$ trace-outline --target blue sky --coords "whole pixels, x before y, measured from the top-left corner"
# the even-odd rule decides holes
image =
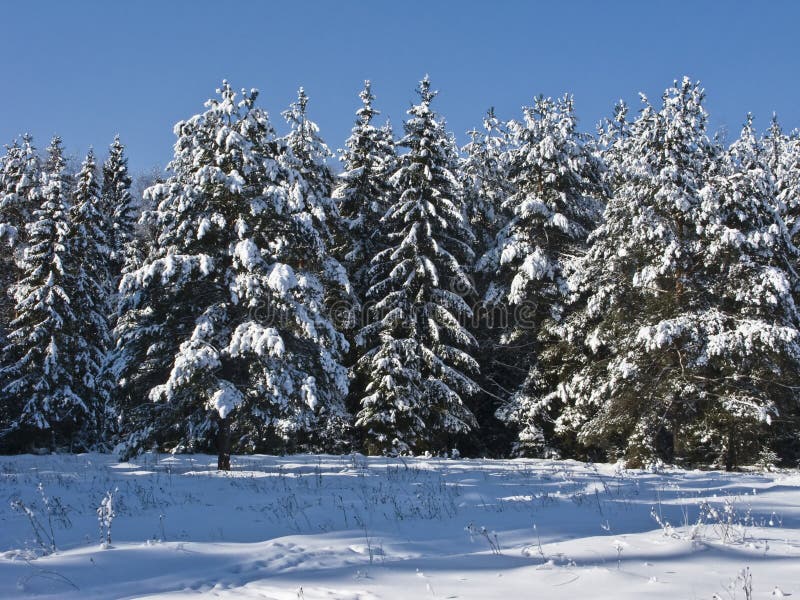
[[[294,98],[298,86],[304,85],[311,99],[309,110],[332,149],[340,147],[350,131],[363,79],[372,79],[378,107],[399,129],[419,79],[427,72],[440,95],[435,104],[461,141],[491,105],[502,118],[516,117],[535,95],[573,93],[583,129],[589,130],[610,111],[616,99],[625,98],[637,110],[639,90],[656,99],[670,82],[686,73],[706,87],[712,128],[725,127],[735,136],[748,110],[755,114],[758,127],[764,128],[775,110],[786,129],[800,127],[800,2],[774,0],[769,2],[703,1],[640,2],[427,1],[209,2],[204,0],[75,2],[3,2],[0,62],[3,84],[0,96],[0,142],[6,144],[21,132],[31,132],[41,148],[55,132],[63,136],[69,153],[80,154],[93,144],[101,154],[118,131],[128,148],[131,166],[136,171],[164,165],[171,156],[173,123],[196,113],[224,77],[236,87],[256,87],[279,130],[284,129],[279,114]]]

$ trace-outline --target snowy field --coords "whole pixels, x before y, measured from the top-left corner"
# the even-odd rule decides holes
[[[120,463],[105,455],[0,457],[0,598],[173,598],[208,597],[307,600],[550,598],[554,599],[623,598],[706,599],[800,597],[800,473],[731,473],[669,470],[659,473],[622,470],[615,466],[539,460],[390,459],[349,456],[235,457],[232,473],[215,472],[216,457],[147,455],[132,463]],[[111,491],[110,544],[102,543],[109,531],[99,527],[98,508]]]

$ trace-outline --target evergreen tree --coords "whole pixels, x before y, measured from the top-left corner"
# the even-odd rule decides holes
[[[0,241],[9,247],[13,247],[19,242],[24,246],[26,231],[24,226],[30,222],[33,211],[39,207],[39,198],[37,194],[40,184],[40,162],[31,136],[25,134],[21,145],[16,141],[6,148],[7,152],[0,163]]]
[[[80,394],[81,383],[75,376],[76,336],[81,328],[68,293],[70,273],[66,270],[71,263],[68,254],[67,237],[69,230],[66,203],[67,190],[64,181],[64,163],[59,139],[55,138],[49,149],[47,168],[42,176],[41,203],[33,212],[33,219],[25,228],[27,244],[21,260],[22,279],[11,288],[15,304],[15,317],[12,321],[8,345],[4,348],[0,380],[2,395],[2,446],[15,449],[41,445],[52,448],[66,444],[86,448],[77,435],[83,423],[91,419],[89,407]]]
[[[156,229],[149,220],[140,218],[143,212],[156,210],[157,206],[153,205],[153,200],[143,192],[156,185],[166,183],[159,170],[155,169],[152,172],[139,176],[131,193],[136,199],[138,217],[132,228],[132,235],[125,251],[125,258],[121,271],[122,275],[136,270],[142,266],[156,244],[158,235]]]
[[[738,149],[727,158],[707,139],[703,90],[687,78],[666,91],[660,111],[647,104],[631,127],[630,136],[619,139],[626,162],[620,172],[620,183],[606,209],[604,223],[591,235],[592,247],[580,265],[575,285],[586,297],[586,305],[574,315],[562,332],[571,371],[552,396],[567,403],[558,421],[561,431],[576,430],[578,441],[625,454],[630,464],[640,464],[659,458],[669,460],[696,460],[700,445],[710,442],[720,461],[730,468],[736,463],[738,450],[730,435],[737,428],[763,421],[772,412],[776,378],[795,358],[794,308],[781,264],[789,252],[779,219],[770,207],[769,179],[762,168],[751,169]],[[779,317],[774,323],[764,319],[764,310],[769,304]]]
[[[631,127],[628,118],[629,109],[626,103],[620,100],[615,106],[612,117],[606,119],[598,129],[597,144],[599,153],[602,155],[603,173],[606,192],[615,189],[621,185],[627,157],[625,152],[627,147],[626,142],[631,134]]]
[[[369,287],[369,269],[372,258],[387,245],[381,229],[381,219],[391,203],[393,191],[389,178],[396,169],[397,158],[390,124],[378,129],[373,123],[374,118],[381,113],[373,107],[374,98],[369,81],[365,81],[364,89],[359,94],[363,106],[356,111],[357,118],[341,158],[345,170],[337,178],[333,196],[343,225],[338,228],[333,254],[345,268],[352,286],[352,300],[342,297],[341,310],[338,320],[350,343],[346,364],[351,368],[358,356],[356,337],[364,322],[366,294]],[[367,383],[358,373],[352,371],[348,408],[353,413],[358,412],[360,399]]]
[[[800,139],[796,136],[791,136],[784,134],[776,117],[774,115],[771,124],[763,143],[766,163],[775,183],[775,193],[774,200],[775,206],[785,223],[795,246],[800,245]]]
[[[511,221],[506,201],[514,189],[509,174],[509,160],[512,143],[506,123],[501,122],[490,108],[483,122],[483,131],[475,130],[468,132],[471,141],[462,148],[463,157],[460,163],[459,176],[464,192],[464,202],[467,216],[476,238],[472,246],[476,257],[481,257],[493,246],[497,235]],[[474,295],[465,296],[474,311],[471,330],[477,341],[477,349],[472,353],[481,366],[480,374],[475,377],[481,391],[471,399],[470,406],[480,426],[480,434],[471,437],[470,442],[461,449],[472,453],[479,452],[483,454],[502,452],[509,446],[507,425],[498,421],[494,415],[498,400],[506,395],[503,350],[499,345],[500,334],[508,327],[507,311],[493,303],[484,303],[479,300],[496,278],[494,273],[474,269],[471,264],[474,281]]]
[[[303,88],[299,88],[297,100],[283,115],[291,130],[284,139],[285,146],[280,162],[289,174],[287,181],[296,204],[293,210],[308,214],[315,222],[321,237],[316,243],[322,244],[312,250],[323,257],[320,275],[325,291],[325,305],[339,330],[349,330],[353,329],[352,308],[358,304],[345,268],[328,250],[344,237],[345,224],[332,197],[334,174],[327,161],[333,155],[320,136],[318,126],[309,118],[307,113],[308,97]]]
[[[569,295],[565,262],[584,248],[588,235],[598,222],[601,209],[601,167],[585,135],[578,132],[571,98],[566,96],[557,101],[539,96],[532,107],[524,108],[524,121],[508,124],[515,143],[509,157],[509,175],[513,191],[504,204],[513,217],[498,234],[495,244],[480,261],[480,269],[495,274],[485,296],[486,303],[506,303],[512,313],[509,329],[499,341],[510,348],[498,356],[506,363],[507,387],[516,390],[498,410],[497,416],[520,427],[518,450],[541,452],[547,444],[541,428],[551,410],[547,395],[556,382],[558,363],[548,365],[544,355],[563,319]],[[524,380],[520,381],[519,374],[527,372]]]
[[[483,131],[473,130],[469,132],[470,141],[462,150],[464,157],[460,164],[459,174],[464,192],[464,202],[469,220],[476,237],[476,256],[482,256],[493,245],[500,230],[508,224],[509,216],[506,201],[513,191],[513,185],[510,180],[509,163],[511,140],[505,124],[496,117],[494,109],[490,109],[483,121]]]
[[[124,276],[121,287],[127,309],[117,333],[126,349],[124,383],[128,389],[149,389],[150,405],[129,407],[127,419],[136,427],[128,448],[146,447],[153,442],[179,452],[218,446],[220,469],[230,469],[230,451],[246,451],[329,447],[347,428],[342,402],[347,390],[346,371],[338,361],[347,344],[326,316],[323,303],[325,291],[320,275],[325,267],[325,222],[306,196],[301,173],[286,166],[289,149],[276,137],[265,112],[255,106],[257,91],[243,92],[240,100],[226,82],[219,91],[221,98],[208,101],[206,111],[176,125],[177,142],[168,180],[147,190],[158,208],[142,216],[158,231],[157,246],[139,269]]]
[[[419,85],[420,102],[409,110],[410,118],[404,123],[405,135],[398,145],[408,149],[392,178],[398,196],[381,221],[389,247],[374,255],[370,272],[372,284],[366,296],[375,303],[371,311],[371,321],[359,334],[365,349],[356,366],[368,381],[356,423],[367,434],[369,451],[400,452],[446,448],[453,443],[452,435],[468,432],[475,426],[475,419],[463,400],[476,392],[476,385],[467,374],[477,371],[477,363],[467,351],[475,346],[475,340],[460,321],[471,316],[470,307],[455,290],[471,289],[472,285],[463,265],[473,259],[470,245],[474,240],[463,206],[460,187],[456,178],[457,152],[445,131],[444,124],[430,108],[434,95],[427,77]]]
[[[102,168],[102,180],[100,196],[100,207],[104,220],[104,232],[107,249],[106,265],[108,272],[107,316],[109,333],[101,379],[103,393],[102,404],[106,408],[100,413],[102,434],[107,439],[113,439],[118,432],[119,421],[117,396],[119,392],[116,380],[120,361],[124,364],[124,348],[117,345],[114,331],[119,314],[119,300],[118,289],[123,273],[133,271],[140,267],[147,253],[146,244],[153,241],[143,236],[143,231],[137,232],[137,215],[139,208],[133,199],[131,192],[132,179],[129,175],[125,149],[117,134],[109,149],[109,154]]]
[[[392,189],[388,179],[396,168],[396,156],[391,129],[376,128],[372,121],[380,113],[373,106],[374,97],[369,80],[365,82],[365,86],[359,95],[363,105],[356,113],[357,119],[341,159],[345,170],[340,174],[333,196],[345,226],[337,242],[336,255],[347,269],[356,296],[363,301],[369,286],[369,263],[376,253],[384,248],[383,239],[380,230],[380,220],[386,212],[391,201]]]
[[[11,294],[11,288],[23,276],[19,266],[26,243],[26,225],[30,223],[33,210],[38,208],[41,179],[39,159],[30,136],[24,135],[21,146],[17,141],[7,148],[7,154],[0,160],[0,343],[4,343],[10,322],[14,316],[14,301]]]
[[[701,401],[695,423],[691,423],[681,435],[693,462],[722,464],[729,469],[743,461],[755,459],[759,451],[769,447],[775,436],[797,431],[799,411],[797,389],[800,360],[800,321],[792,285],[798,253],[775,205],[776,190],[765,150],[753,128],[752,118],[749,114],[740,136],[725,155],[712,165],[707,185],[702,191],[697,219],[701,233],[700,288],[707,296],[704,307],[688,318],[684,316],[672,330],[689,323],[694,328],[693,337],[704,344],[697,365],[692,365],[699,373],[690,373],[688,377]],[[664,341],[657,332],[648,342],[663,345]],[[648,329],[640,334],[643,338],[650,334]]]
[[[110,147],[108,157],[103,166],[103,176],[101,193],[103,212],[107,217],[109,222],[106,227],[107,235],[107,241],[110,253],[112,274],[116,284],[126,262],[128,252],[130,252],[135,229],[137,209],[130,191],[132,182],[128,172],[127,159],[124,153],[125,149],[120,140],[119,136],[115,136],[114,141]]]
[[[284,141],[287,151],[282,154],[282,161],[286,169],[295,172],[293,193],[300,204],[318,220],[325,236],[325,242],[330,245],[333,241],[336,232],[338,215],[335,204],[331,197],[334,180],[334,175],[327,161],[333,155],[319,134],[318,125],[308,118],[307,109],[309,99],[302,87],[298,90],[298,100],[291,104],[289,110],[283,111],[283,116],[291,129]]]
[[[689,280],[697,269],[699,242],[694,220],[712,151],[706,132],[706,114],[702,104],[704,91],[687,79],[664,92],[662,109],[653,108],[643,95],[644,109],[630,127],[630,135],[619,137],[612,151],[626,159],[618,169],[618,183],[605,210],[604,222],[591,236],[592,247],[579,266],[574,285],[585,295],[585,306],[571,317],[563,332],[568,364],[573,365],[573,374],[565,376],[554,395],[567,403],[557,421],[561,432],[576,431],[580,443],[609,449],[611,455],[624,452],[632,465],[659,458],[671,458],[677,443],[672,439],[679,427],[679,421],[691,412],[693,396],[683,394],[678,373],[683,372],[684,357],[677,348],[664,349],[657,358],[642,351],[639,331],[693,311],[698,298]],[[640,364],[641,359],[652,361],[649,365]]]
[[[76,333],[73,361],[75,378],[79,386],[75,389],[83,399],[92,415],[88,427],[87,438],[99,442],[112,419],[112,408],[110,404],[112,389],[107,363],[110,343],[109,315],[112,309],[111,299],[114,292],[110,249],[106,237],[108,221],[101,197],[94,154],[91,149],[82,164],[76,179],[70,211],[70,228],[67,242],[69,258],[67,288],[79,329]]]

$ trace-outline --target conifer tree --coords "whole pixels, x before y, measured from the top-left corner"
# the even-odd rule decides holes
[[[112,310],[113,282],[111,253],[107,238],[108,215],[103,212],[104,206],[101,197],[94,154],[91,149],[82,164],[76,179],[70,211],[70,227],[67,241],[69,261],[67,287],[79,328],[76,334],[73,360],[79,395],[83,398],[92,415],[87,437],[99,442],[112,417],[112,408],[110,404],[112,389],[107,363],[110,349],[110,334],[109,315]]]
[[[741,448],[730,442],[733,429],[766,420],[774,409],[771,398],[777,377],[796,357],[793,303],[782,266],[789,252],[780,220],[769,206],[769,179],[763,168],[749,168],[752,140],[726,156],[707,139],[703,89],[686,78],[665,92],[660,110],[648,104],[631,126],[630,135],[619,140],[625,160],[619,184],[607,206],[603,224],[591,235],[592,247],[581,263],[575,286],[586,296],[586,304],[564,327],[564,344],[574,350],[565,362],[576,366],[552,395],[567,403],[557,423],[562,431],[574,430],[583,445],[596,445],[625,455],[631,465],[655,460],[696,460],[701,440],[716,439],[707,450],[729,468],[736,464]],[[780,316],[772,324],[763,319],[766,306]]]
[[[770,127],[763,141],[765,160],[774,181],[775,189],[774,204],[786,225],[794,246],[800,245],[800,139],[796,136],[786,135],[782,130],[777,117],[773,116]]]
[[[230,469],[230,452],[327,447],[347,428],[342,402],[347,390],[347,373],[338,361],[347,344],[328,319],[324,309],[325,290],[320,276],[325,264],[324,222],[303,193],[302,173],[287,168],[284,142],[276,138],[265,112],[255,106],[257,91],[242,92],[240,100],[225,81],[217,99],[208,101],[206,111],[176,125],[177,141],[169,179],[147,191],[158,207],[142,217],[158,231],[157,246],[140,268],[124,276],[121,286],[127,311],[117,329],[127,353],[123,375],[128,389],[147,389],[152,404],[127,408],[136,433],[127,446],[140,449],[154,442],[178,452],[218,446],[220,469]]]
[[[33,211],[39,207],[39,198],[37,194],[40,184],[40,162],[31,136],[25,134],[21,145],[15,141],[12,145],[7,147],[7,152],[0,163],[0,240],[6,247],[13,247],[18,242],[24,246],[26,231],[24,226],[30,222]]]
[[[350,343],[346,364],[351,368],[358,356],[356,337],[360,328],[364,325],[364,316],[367,310],[366,298],[369,287],[369,271],[372,258],[387,246],[381,227],[381,220],[392,200],[393,189],[389,180],[396,167],[397,159],[391,127],[388,123],[379,129],[372,122],[380,112],[373,107],[374,98],[369,80],[365,82],[364,88],[359,95],[362,105],[356,112],[356,121],[341,157],[345,172],[338,175],[333,194],[342,222],[336,233],[333,254],[346,269],[352,288],[352,296],[342,298],[339,322]],[[363,394],[366,383],[359,374],[351,370],[351,382],[347,408],[354,413],[358,412],[360,399]]]
[[[125,149],[117,134],[109,150],[109,155],[103,166],[102,174],[103,176],[101,192],[103,214],[107,215],[108,223],[106,227],[107,235],[107,243],[110,252],[112,276],[116,285],[125,265],[127,253],[131,250],[131,245],[134,235],[137,209],[130,191],[132,182],[128,172],[127,159],[125,155]]]
[[[101,430],[105,438],[113,439],[118,430],[119,391],[117,381],[118,368],[124,363],[125,349],[117,344],[114,331],[119,314],[119,300],[118,289],[123,273],[136,270],[142,263],[147,252],[146,246],[151,240],[145,238],[140,231],[137,237],[136,222],[139,209],[131,193],[132,180],[129,175],[125,149],[117,134],[109,149],[109,154],[102,168],[102,181],[100,195],[100,209],[104,218],[104,229],[107,251],[106,266],[108,270],[107,317],[109,334],[102,371],[103,404],[105,408],[101,414]]]
[[[598,150],[602,156],[603,172],[606,193],[618,187],[621,183],[627,157],[625,153],[627,147],[626,142],[632,132],[628,118],[629,108],[625,102],[620,100],[614,107],[612,118],[607,118],[598,128],[597,144]]]
[[[511,221],[506,201],[514,189],[509,176],[509,160],[512,142],[506,123],[500,121],[491,108],[483,121],[483,130],[468,131],[471,141],[462,148],[459,176],[464,192],[464,203],[467,216],[476,238],[472,246],[476,258],[480,258],[494,245],[497,235]],[[489,287],[494,285],[495,273],[475,269],[473,264],[471,270],[474,286],[474,294],[464,295],[474,311],[471,330],[477,341],[477,349],[473,354],[481,366],[480,374],[475,377],[481,391],[471,399],[470,406],[480,425],[480,434],[471,437],[470,442],[461,449],[471,452],[491,453],[508,446],[509,429],[506,424],[498,422],[494,414],[497,403],[506,393],[507,377],[504,372],[505,362],[499,342],[501,334],[508,326],[507,311],[493,303],[484,303],[480,300]]]
[[[338,329],[349,330],[353,327],[351,308],[359,306],[345,268],[329,250],[334,248],[336,241],[344,237],[345,226],[332,195],[335,175],[327,161],[333,154],[320,136],[318,126],[309,118],[307,108],[309,99],[302,87],[298,90],[298,98],[283,115],[290,127],[290,131],[283,140],[285,146],[281,156],[281,163],[288,173],[287,181],[296,204],[294,210],[310,215],[316,222],[316,226],[321,235],[320,246],[314,249],[323,259],[320,274],[325,290],[325,304]]]
[[[523,122],[512,121],[509,125],[514,142],[509,158],[509,176],[514,189],[504,204],[512,216],[507,225],[498,233],[495,244],[481,259],[479,268],[494,274],[485,296],[486,303],[504,303],[510,311],[509,329],[499,341],[511,349],[500,354],[510,375],[507,387],[515,390],[507,402],[498,408],[498,417],[520,427],[518,450],[527,452],[542,451],[547,444],[540,427],[551,411],[546,396],[555,384],[557,366],[548,365],[542,359],[563,319],[569,294],[565,262],[584,248],[588,236],[599,220],[602,203],[601,166],[595,156],[586,136],[578,131],[571,97],[566,96],[556,101],[539,96],[532,107],[525,108]],[[522,381],[514,372],[527,374]]]
[[[325,242],[329,244],[333,241],[338,217],[335,204],[331,197],[334,179],[334,174],[327,161],[333,154],[320,136],[318,125],[308,118],[307,109],[309,99],[302,86],[298,91],[298,98],[282,115],[291,128],[284,141],[287,150],[281,159],[285,167],[295,173],[294,190],[299,202],[318,219],[326,237]]]
[[[30,223],[33,211],[40,203],[40,162],[30,135],[24,135],[21,145],[16,141],[6,148],[7,153],[0,161],[0,344],[8,333],[9,323],[14,315],[14,301],[10,292],[13,285],[23,276],[19,266],[26,243],[26,225]]]
[[[775,437],[796,430],[799,416],[797,386],[800,381],[800,321],[792,285],[798,253],[775,205],[776,190],[765,149],[754,131],[752,118],[749,114],[740,136],[723,156],[712,164],[697,218],[701,235],[700,290],[707,295],[705,306],[689,317],[683,317],[671,327],[672,332],[690,324],[694,341],[705,344],[695,364],[689,363],[698,372],[687,377],[698,390],[699,403],[696,421],[687,426],[682,435],[693,462],[720,464],[729,469],[747,460],[752,461]],[[666,345],[661,333],[648,340],[651,345]],[[651,330],[644,330],[639,336],[648,337]]]
[[[681,442],[677,439],[678,421],[692,410],[693,397],[682,394],[680,378],[674,375],[683,371],[684,358],[678,349],[664,349],[657,358],[642,351],[638,332],[689,312],[697,302],[696,288],[690,281],[697,268],[699,240],[694,221],[705,180],[706,170],[713,154],[706,132],[707,117],[702,104],[705,92],[687,78],[665,92],[661,109],[656,109],[643,96],[644,108],[630,127],[630,135],[619,137],[613,151],[625,157],[625,162],[618,170],[618,183],[605,210],[603,224],[591,235],[592,248],[581,261],[574,285],[585,295],[585,305],[568,321],[563,337],[568,350],[566,362],[576,369],[561,382],[555,396],[567,403],[557,421],[561,432],[576,431],[580,444],[610,448],[611,454],[624,453],[631,464],[638,464],[659,458],[670,458]]]
[[[332,194],[344,223],[344,227],[336,246],[337,257],[347,269],[356,296],[363,301],[369,286],[369,262],[375,254],[385,246],[380,230],[380,221],[390,204],[392,191],[389,178],[396,168],[396,155],[391,130],[376,127],[372,120],[381,113],[373,107],[374,97],[369,80],[365,82],[365,86],[359,95],[363,106],[356,111],[357,119],[341,158],[345,171],[338,176],[338,184]]]
[[[496,117],[494,109],[490,109],[483,121],[483,131],[473,130],[469,132],[470,141],[462,150],[464,157],[461,161],[459,173],[464,191],[464,202],[470,223],[476,236],[475,254],[480,257],[492,246],[499,231],[506,226],[509,219],[506,201],[512,192],[513,186],[509,176],[509,164],[511,140],[505,124]]]
[[[452,435],[468,432],[476,425],[465,399],[476,392],[476,385],[468,376],[477,370],[477,363],[469,353],[476,342],[462,322],[471,316],[470,307],[455,290],[471,289],[472,285],[463,265],[473,259],[470,245],[474,239],[463,209],[462,193],[456,177],[457,151],[445,131],[443,122],[430,108],[435,94],[427,77],[419,85],[420,102],[408,110],[410,117],[404,124],[405,135],[398,145],[409,150],[399,158],[399,167],[392,177],[398,196],[383,218],[382,224],[389,246],[374,256],[370,270],[371,284],[367,298],[375,303],[371,313],[371,322],[359,333],[365,349],[356,367],[369,380],[356,423],[367,435],[367,447],[372,452],[399,452],[442,449],[452,444]]]
[[[800,248],[800,136],[796,130],[790,135],[783,134],[778,121],[774,115],[769,130],[764,141],[766,161],[774,182],[774,194],[773,205],[784,223],[790,240],[795,249]],[[784,410],[774,419],[775,425],[773,433],[775,447],[778,453],[787,463],[796,464],[800,458],[800,442],[797,438],[797,413],[796,409]],[[795,252],[795,257],[786,271],[790,278],[796,304],[800,299],[800,261]]]
[[[11,321],[8,345],[3,349],[0,373],[0,389],[3,398],[2,433],[0,443],[5,448],[20,449],[33,445],[53,448],[66,444],[79,448],[86,448],[78,435],[83,423],[91,419],[89,407],[80,394],[81,383],[75,376],[76,337],[79,333],[80,324],[72,308],[72,300],[68,294],[70,276],[67,238],[69,230],[66,202],[67,191],[64,180],[64,163],[59,139],[55,138],[48,150],[47,168],[42,176],[40,202],[25,230],[27,244],[20,263],[22,278],[11,289],[15,303],[15,318]]]

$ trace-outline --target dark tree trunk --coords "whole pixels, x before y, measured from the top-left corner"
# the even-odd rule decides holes
[[[735,438],[736,434],[733,426],[730,426],[728,434],[728,442],[725,457],[725,470],[729,472],[734,470],[737,465],[737,456],[735,444]]]
[[[230,471],[231,467],[230,454],[231,456],[231,440],[230,421],[227,417],[219,420],[219,429],[217,438],[218,456],[218,470],[225,471]]]

